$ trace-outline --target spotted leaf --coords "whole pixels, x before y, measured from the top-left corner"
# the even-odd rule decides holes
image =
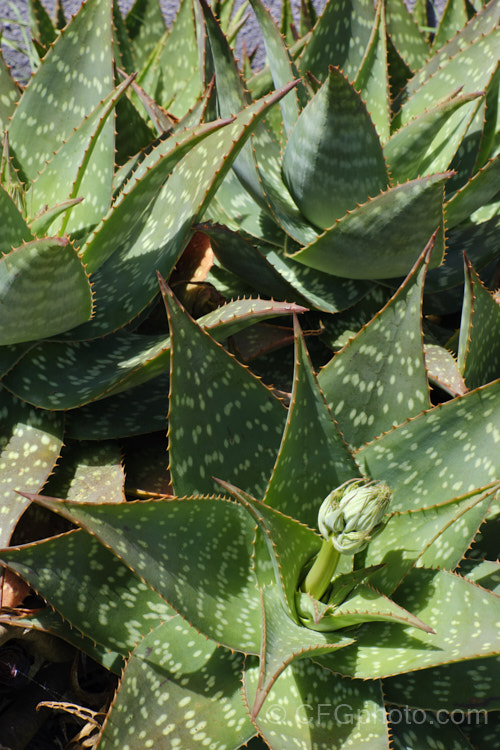
[[[262,496],[277,452],[286,415],[282,405],[261,382],[212,340],[183,310],[170,292],[166,288],[164,297],[167,308],[172,336],[172,353],[169,422],[169,447],[173,485],[177,494],[214,491],[213,477],[218,475],[236,483],[247,491]],[[200,423],[200,411],[204,421]],[[193,455],[198,456],[195,464]]]
[[[356,447],[430,405],[422,347],[422,336],[420,326],[420,309],[427,253],[423,253],[411,273],[395,295],[385,306],[320,372],[319,383],[342,433],[349,444]]]
[[[47,600],[63,618],[81,633],[102,646],[126,657],[142,637],[161,622],[168,620],[175,614],[161,596],[144,583],[111,552],[90,535],[79,530],[28,545],[13,547],[0,551],[0,559],[29,583],[31,587]]]
[[[43,485],[53,468],[62,447],[63,419],[59,414],[38,411],[12,397],[3,387],[0,391],[0,411],[2,419],[2,426],[0,440],[0,484],[2,496],[0,534],[0,545],[5,546],[9,543],[12,532],[19,518],[29,503],[20,500],[14,491],[21,490],[37,492]]]
[[[81,525],[108,547],[137,575],[156,591],[177,611],[199,630],[217,642],[239,651],[259,654],[261,637],[260,603],[251,566],[253,524],[246,511],[238,505],[222,498],[174,498],[113,504],[70,503],[39,495],[36,501]]]
[[[391,511],[403,511],[440,504],[498,481],[498,453],[500,410],[500,380],[489,385],[440,405],[399,426],[357,451],[356,457],[366,474],[373,478],[385,481],[393,491]],[[440,436],[438,448],[435,439],[436,433]]]

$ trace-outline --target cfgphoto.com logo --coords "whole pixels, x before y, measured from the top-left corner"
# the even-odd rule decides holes
[[[475,709],[467,711],[457,709],[451,712],[440,710],[436,712],[415,708],[392,706],[386,712],[381,707],[377,707],[360,709],[347,703],[325,703],[311,704],[305,703],[293,709],[281,703],[268,705],[264,704],[263,711],[268,722],[278,724],[286,723],[298,726],[305,725],[314,726],[357,726],[362,724],[379,723],[385,720],[385,715],[391,724],[419,725],[428,722],[437,723],[441,725],[453,724],[459,726],[473,726],[488,723],[488,713],[483,709]]]

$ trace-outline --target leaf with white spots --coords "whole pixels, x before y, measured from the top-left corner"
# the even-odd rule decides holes
[[[384,153],[394,182],[401,182],[448,169],[451,161],[461,142],[478,107],[478,94],[474,93],[466,96],[459,96],[445,101],[414,118],[394,133],[384,146]]]
[[[484,7],[470,19],[463,29],[426,61],[422,59],[416,67],[420,69],[408,83],[408,89],[409,95],[421,87],[423,83],[431,77],[461,51],[479,40],[497,27],[500,20],[500,8],[496,0],[490,0]],[[459,85],[465,81],[461,80]]]
[[[130,569],[163,597],[169,604],[202,633],[231,649],[251,653],[259,653],[261,638],[260,602],[251,565],[251,559],[254,525],[245,509],[223,498],[171,498],[123,503],[97,504],[71,503],[39,495],[30,498],[80,525],[113,551]]]
[[[369,44],[355,80],[355,88],[360,94],[365,103],[382,142],[386,141],[390,133],[390,91],[387,52],[387,35],[385,6],[383,0],[378,3],[376,18]]]
[[[69,623],[88,638],[126,658],[131,650],[151,628],[171,618],[175,613],[166,603],[162,597],[143,582],[110,551],[89,534],[79,530],[28,545],[8,548],[0,551],[0,560],[24,579]]]
[[[459,52],[430,77],[413,93],[397,115],[397,123],[405,124],[413,117],[422,113],[425,109],[460,87],[462,95],[469,94],[484,90],[488,84],[492,75],[496,68],[498,59],[500,55],[500,30],[496,29]]]
[[[459,342],[458,363],[468,388],[475,388],[500,377],[500,306],[489,291],[483,284],[470,262],[466,258],[465,275],[466,275],[463,308]]]
[[[250,0],[260,26],[266,48],[266,54],[273,78],[274,86],[277,88],[291,81],[295,78],[287,48],[269,12],[259,0]],[[298,117],[299,113],[296,91],[292,91],[280,102],[280,106],[286,133],[289,133]]]
[[[448,230],[465,221],[476,211],[482,207],[487,206],[497,195],[500,172],[500,153],[478,171],[471,180],[446,203],[446,223]]]
[[[235,749],[255,735],[255,730],[250,721],[241,694],[241,676],[243,661],[241,654],[230,652],[209,641],[178,616],[146,635],[130,656],[102,731],[99,746],[103,750],[119,747],[123,750],[135,750],[139,741],[144,748],[162,747],[195,749],[211,747]]]
[[[131,78],[127,78],[124,82],[105,98],[82,123],[49,161],[43,171],[32,183],[26,194],[25,201],[32,219],[44,211],[45,206],[52,206],[82,197],[84,201],[46,231],[55,234],[76,232],[84,227],[88,230],[98,223],[102,216],[109,208],[111,201],[114,164],[114,138],[105,133],[106,124],[117,102],[131,82]]]
[[[170,366],[170,336],[158,334],[139,334],[120,330],[105,337],[84,341],[68,342],[42,341],[32,348],[10,371],[4,380],[5,385],[17,396],[39,407],[51,409],[71,409],[143,384],[167,372]],[[239,300],[219,308],[200,319],[197,323],[212,330],[212,335],[218,340],[222,340],[259,320],[294,312],[300,312],[305,309],[291,303],[282,303],[263,300]]]
[[[0,219],[2,223],[2,231],[0,237],[0,255],[9,253],[13,247],[17,247],[22,242],[28,242],[33,239],[32,233],[11,196],[4,185],[0,190]]]
[[[29,503],[21,500],[15,491],[38,491],[43,485],[53,468],[62,447],[63,423],[62,415],[39,411],[13,398],[3,387],[0,391],[0,415],[1,419],[0,446],[0,487],[2,502],[0,508],[0,544],[4,546],[8,544],[17,521]]]
[[[433,629],[435,633],[384,623],[369,623],[358,628],[355,644],[339,651],[334,657],[320,656],[317,661],[338,673],[364,679],[385,677],[464,660],[497,655],[500,649],[500,597],[495,595],[452,573],[417,568],[410,571],[393,596],[395,601],[406,608]]]
[[[498,481],[498,445],[500,441],[500,379],[489,385],[440,405],[381,436],[369,444],[359,449],[356,456],[366,475],[386,482],[393,491],[391,511],[405,511],[440,504]]]
[[[250,705],[252,719],[255,720],[270,690],[279,678],[284,669],[291,663],[298,660],[314,658],[322,654],[331,654],[353,643],[352,635],[339,632],[318,632],[304,627],[294,622],[284,609],[278,587],[275,583],[261,588],[263,619],[262,627],[263,637],[259,669],[259,680],[253,701]]]
[[[66,411],[66,437],[78,440],[99,440],[137,435],[158,431],[166,431],[167,423],[169,380],[169,373],[167,372],[147,382],[103,399]]]
[[[426,294],[432,298],[433,293],[462,285],[464,280],[464,253],[473,266],[479,272],[498,257],[498,236],[500,224],[500,214],[484,221],[470,222],[464,222],[447,232],[446,256],[442,265],[438,268],[429,271],[426,280]]]
[[[311,34],[299,61],[299,66],[303,76],[310,72],[320,81],[324,81],[328,75],[328,67],[332,65],[341,68],[350,81],[354,81],[364,57],[375,22],[375,12],[374,3],[370,0],[340,0],[327,3]]]
[[[347,750],[353,748],[376,750],[387,750],[389,742],[380,683],[357,680],[348,680],[325,669],[311,660],[304,659],[294,662],[285,669],[272,688],[259,714],[254,720],[256,727],[273,750],[289,750],[295,746],[305,750]],[[246,699],[250,706],[257,689],[259,670],[253,660],[247,659],[244,681]]]
[[[294,384],[288,416],[279,452],[265,496],[265,503],[313,528],[317,528],[317,516],[321,503],[330,492],[344,482],[359,475],[359,470],[343,439],[327,405],[316,379],[299,325],[295,318],[295,363]]]
[[[401,287],[383,309],[346,344],[321,371],[318,379],[327,401],[343,435],[350,445],[356,447],[429,406],[429,397],[423,353],[420,315],[422,291],[427,261],[429,245]]]
[[[111,14],[111,0],[87,0],[55,42],[45,57],[43,63],[34,74],[20,100],[8,129],[11,151],[23,175],[29,180],[33,180],[51,158],[62,142],[67,140],[82,121],[113,89]],[[113,137],[113,122],[108,122],[108,136]]]
[[[164,297],[168,313],[172,339],[170,405],[169,414],[169,445],[172,479],[176,495],[213,492],[215,487],[212,476],[220,476],[259,496],[263,495],[278,450],[286,414],[281,402],[248,370],[224,350],[185,313],[170,291],[164,288]]]
[[[460,572],[467,578],[473,581],[484,588],[491,590],[500,595],[500,563],[496,561],[486,560],[477,561],[468,559],[461,563],[460,568]]]
[[[20,91],[10,74],[9,70],[0,54],[0,129],[4,132],[15,109],[15,106],[20,96]]]
[[[192,234],[192,227],[204,213],[208,204],[252,130],[270,107],[287,92],[285,87],[248,107],[229,123],[217,123],[220,127],[194,146],[188,142],[184,144],[186,156],[177,163],[169,177],[160,158],[159,170],[151,170],[142,177],[144,162],[135,173],[133,187],[130,192],[124,191],[112,212],[97,231],[83,254],[84,261],[90,261],[89,268],[98,266],[92,278],[96,308],[93,320],[76,330],[77,338],[85,338],[102,335],[124,325],[148,305],[157,292],[156,270],[167,278]],[[158,185],[159,171],[163,177]]]
[[[430,383],[436,385],[443,390],[453,396],[463,395],[467,392],[467,387],[459,370],[457,362],[455,358],[446,348],[436,344],[430,343],[424,344],[425,365]]]
[[[327,80],[301,113],[288,139],[284,153],[282,165],[284,181],[301,212],[312,224],[325,229],[358,205],[376,196],[388,187],[389,179],[379,138],[361,97],[337,68],[330,68]]]
[[[327,273],[357,279],[392,278],[407,275],[432,234],[439,229],[430,263],[430,269],[439,266],[442,261],[444,252],[443,229],[443,185],[450,173],[443,173],[416,179],[389,189],[350,212],[323,233],[317,240],[291,255],[292,259]]]
[[[433,632],[431,628],[410,612],[379,592],[371,586],[360,582],[343,601],[331,607],[327,604],[315,601],[309,594],[299,593],[300,600],[301,614],[308,628],[322,632],[333,632],[365,623],[384,621],[406,626],[412,626],[426,632]],[[335,579],[332,583],[332,591],[335,596]]]
[[[0,314],[0,344],[14,344],[55,335],[89,319],[92,311],[92,295],[90,282],[83,264],[68,239],[55,237],[31,241],[14,249],[0,259],[0,296],[2,303]]]
[[[483,519],[490,501],[491,493],[480,491],[464,498],[459,498],[450,503],[394,514],[389,520],[383,531],[371,541],[362,559],[364,565],[384,564],[381,569],[372,574],[370,581],[376,588],[387,594],[391,594],[403,579],[410,568],[417,564],[421,565],[424,559],[427,566],[434,567],[445,566],[453,569],[463,556]],[[452,534],[452,540],[447,535],[448,529]]]
[[[138,68],[141,70],[150,54],[153,50],[158,39],[164,33],[166,29],[165,23],[158,0],[136,0],[128,12],[125,21],[126,29],[131,40],[132,47]]]
[[[432,748],[432,750],[471,750],[471,745],[459,726],[456,725],[456,718],[440,714],[439,719],[433,715],[419,710],[405,707],[406,710],[400,711],[397,706],[388,706],[388,719],[390,723],[391,735],[391,747],[395,750],[416,750],[420,748]]]
[[[100,441],[102,442],[83,445],[74,443],[63,447],[59,462],[44,489],[44,494],[79,502],[112,502],[119,503],[125,501],[124,490],[125,477],[121,459],[121,453],[117,443]]]
[[[398,703],[403,695],[405,702],[413,706],[433,711],[439,710],[451,712],[471,712],[472,716],[474,711],[496,710],[500,709],[500,696],[497,688],[500,663],[500,656],[465,661],[413,672],[384,680],[384,696],[389,703]]]
[[[423,65],[427,58],[429,53],[429,47],[403,0],[385,0],[387,21],[387,33],[398,54],[408,68],[413,71],[418,70]]]

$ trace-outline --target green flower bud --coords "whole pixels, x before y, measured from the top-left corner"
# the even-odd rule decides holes
[[[387,506],[391,497],[391,491],[385,483],[378,481],[370,481],[362,479],[349,480],[329,494],[323,502],[319,510],[318,519],[319,530],[325,540],[330,541],[336,550],[341,553],[354,554],[364,549],[370,540],[383,529],[385,525],[383,521]]]

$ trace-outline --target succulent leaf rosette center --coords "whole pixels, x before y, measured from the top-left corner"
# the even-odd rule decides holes
[[[387,508],[391,498],[391,490],[384,482],[364,479],[351,479],[332,491],[323,501],[318,514],[318,526],[323,539],[322,546],[302,584],[302,591],[320,601],[329,588],[338,564],[340,554],[353,555],[363,550],[374,536],[382,531],[386,523],[385,517]]]

